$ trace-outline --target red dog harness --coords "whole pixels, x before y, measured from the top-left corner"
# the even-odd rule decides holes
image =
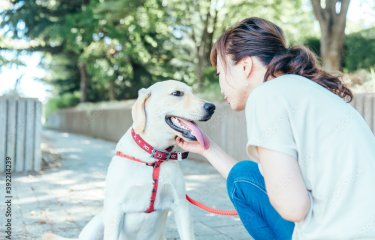
[[[150,204],[148,208],[145,212],[150,213],[155,211],[154,206],[155,201],[158,188],[158,184],[160,171],[160,167],[163,162],[169,160],[177,160],[179,161],[188,157],[188,152],[170,152],[173,150],[173,146],[167,148],[166,150],[167,152],[157,150],[145,141],[131,128],[131,133],[134,140],[139,146],[147,152],[150,153],[151,157],[158,160],[154,162],[146,162],[125,154],[118,150],[115,155],[124,158],[140,163],[153,167],[153,176],[152,174],[153,182],[153,187],[151,197]]]

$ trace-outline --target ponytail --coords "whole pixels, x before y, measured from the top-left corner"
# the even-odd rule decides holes
[[[285,52],[274,57],[267,66],[267,70],[265,74],[264,81],[266,81],[270,77],[276,77],[276,73],[292,74],[296,74],[307,78],[313,81],[329,90],[344,99],[348,99],[348,102],[352,101],[353,97],[351,90],[347,88],[339,78],[340,77],[335,76],[324,71],[319,67],[316,55],[309,49],[303,46],[299,46],[297,47],[293,47],[285,50]]]

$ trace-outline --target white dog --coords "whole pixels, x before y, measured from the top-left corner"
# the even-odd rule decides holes
[[[117,240],[121,239],[128,240],[158,240],[165,239],[164,235],[167,217],[169,210],[173,210],[180,238],[184,240],[190,240],[195,239],[188,204],[185,198],[185,182],[178,161],[183,154],[175,152],[170,152],[175,143],[176,135],[192,141],[196,141],[208,148],[208,140],[193,121],[206,121],[210,119],[216,107],[212,104],[205,102],[193,95],[190,87],[179,81],[169,80],[154,84],[147,89],[141,89],[138,94],[138,98],[132,108],[133,125],[120,140],[116,147],[116,154],[112,159],[108,168],[105,185],[104,211],[97,215],[84,227],[79,236],[79,240]],[[66,239],[50,233],[43,235],[43,239]],[[160,160],[163,156],[167,160]],[[154,149],[151,153],[149,147]]]

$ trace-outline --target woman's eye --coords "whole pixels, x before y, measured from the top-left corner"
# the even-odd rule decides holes
[[[176,96],[182,96],[185,94],[183,92],[179,91],[175,91],[171,93],[171,95]]]

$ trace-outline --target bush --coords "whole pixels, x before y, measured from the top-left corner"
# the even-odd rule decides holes
[[[350,72],[355,70],[362,69],[368,69],[375,66],[375,28],[362,31],[348,35],[346,39],[344,50],[344,68]]]
[[[310,37],[306,39],[303,44],[304,45],[314,52],[316,55],[320,56],[320,39],[314,37]]]
[[[59,109],[74,106],[78,104],[80,100],[79,95],[79,93],[67,93],[60,96],[53,97],[49,99],[45,106],[45,111],[44,113],[46,119],[50,114],[51,114]]]
[[[346,71],[352,72],[361,69],[369,69],[375,67],[375,28],[371,28],[369,29],[347,35],[345,40],[342,65],[343,69]],[[305,40],[303,44],[308,47],[313,51],[320,57],[320,39],[312,37]]]

